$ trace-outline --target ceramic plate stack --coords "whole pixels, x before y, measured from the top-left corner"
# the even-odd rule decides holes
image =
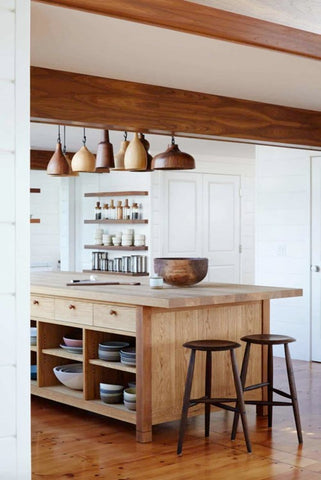
[[[112,362],[119,362],[120,360],[120,355],[121,349],[125,349],[124,348],[129,346],[129,343],[125,342],[115,341],[108,341],[100,343],[99,344],[98,351],[98,355],[99,359]]]
[[[130,348],[125,348],[121,349],[120,353],[121,363],[131,366],[136,366],[136,351],[135,347],[128,347]]]
[[[67,351],[71,353],[82,354],[83,352],[83,341],[80,339],[76,339],[64,337],[63,338],[64,343],[60,344],[60,347]]]

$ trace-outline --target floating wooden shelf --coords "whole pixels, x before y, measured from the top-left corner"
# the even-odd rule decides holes
[[[42,353],[49,355],[65,358],[81,362],[83,361],[83,356],[84,355],[70,352],[61,348],[51,348],[49,349],[42,349]]]
[[[136,374],[136,367],[129,366],[124,364],[120,362],[109,362],[104,360],[96,359],[90,359],[89,362],[91,364],[106,368],[124,371]]]
[[[131,251],[137,251],[148,250],[148,247],[146,246],[141,246],[137,247],[133,246],[113,246],[95,245],[85,245],[84,247],[85,249],[98,250],[112,250]]]
[[[31,218],[30,221],[30,223],[40,223],[40,219],[36,218]]]
[[[85,193],[84,196],[87,197],[102,197],[121,196],[146,196],[149,194],[148,191],[122,191],[118,192],[101,192]]]
[[[90,270],[84,269],[82,272],[96,274],[94,273],[101,274],[115,275],[134,276],[147,276],[150,274],[146,272],[144,273],[123,272],[116,272],[110,271],[94,270]]]
[[[145,219],[132,220],[124,219],[114,220],[108,219],[104,219],[100,220],[84,220],[84,223],[87,224],[147,224],[149,220]]]

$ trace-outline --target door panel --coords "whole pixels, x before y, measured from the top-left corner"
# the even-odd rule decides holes
[[[312,346],[312,360],[315,361],[321,362],[321,274],[320,270],[321,268],[321,157],[312,157],[311,174],[311,198],[312,202],[311,207],[311,303],[312,337],[311,348]]]

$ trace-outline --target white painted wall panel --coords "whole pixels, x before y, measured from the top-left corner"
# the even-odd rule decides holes
[[[10,295],[0,294],[0,318],[4,320],[1,321],[0,349],[0,365],[12,365],[15,363],[16,353],[16,336],[15,307],[15,299],[14,294]]]
[[[14,436],[16,432],[16,369],[14,366],[2,366],[0,369],[0,390],[2,393],[0,415],[0,437],[5,437]]]
[[[8,437],[0,438],[0,480],[21,480],[17,476],[17,461],[16,442],[16,438],[12,436],[13,437]],[[23,478],[27,478],[26,476]]]
[[[0,126],[0,150],[14,151],[15,146],[15,119],[14,115],[15,97],[15,89],[14,84],[12,81],[0,79],[0,103],[1,107]],[[2,13],[1,9],[0,13]]]
[[[0,178],[0,218],[2,222],[13,222],[15,219],[15,201],[13,200],[15,192],[15,163],[14,155],[9,152],[0,152],[0,169],[1,173]],[[8,199],[13,199],[9,202]]]
[[[4,79],[6,78],[12,80],[14,79],[15,53],[15,14],[13,10],[3,9],[0,16],[0,29],[2,40],[0,43],[0,56],[1,60],[0,65],[0,78]]]

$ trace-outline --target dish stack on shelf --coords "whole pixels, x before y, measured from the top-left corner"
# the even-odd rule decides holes
[[[120,359],[123,364],[131,366],[136,366],[136,351],[135,347],[127,347],[129,348],[124,348],[121,350],[120,351]]]
[[[128,388],[124,390],[123,398],[124,396],[124,404],[127,409],[132,410],[136,410],[136,388]]]
[[[37,345],[37,328],[35,327],[30,327],[30,345],[35,346]]]
[[[63,342],[65,343],[60,344],[60,347],[65,350],[71,353],[82,354],[83,352],[83,340],[81,339],[77,339],[65,337],[63,337]]]
[[[70,364],[53,367],[53,371],[58,380],[64,385],[69,388],[79,390],[83,390],[83,365],[80,363],[73,363],[75,364]]]
[[[112,403],[122,403],[123,394],[124,386],[122,385],[100,383],[100,397],[103,402],[108,404]]]
[[[125,342],[115,341],[107,341],[105,342],[99,343],[98,350],[98,358],[102,360],[113,362],[119,362],[120,360],[120,355],[121,349],[122,349],[129,346],[129,343]]]

